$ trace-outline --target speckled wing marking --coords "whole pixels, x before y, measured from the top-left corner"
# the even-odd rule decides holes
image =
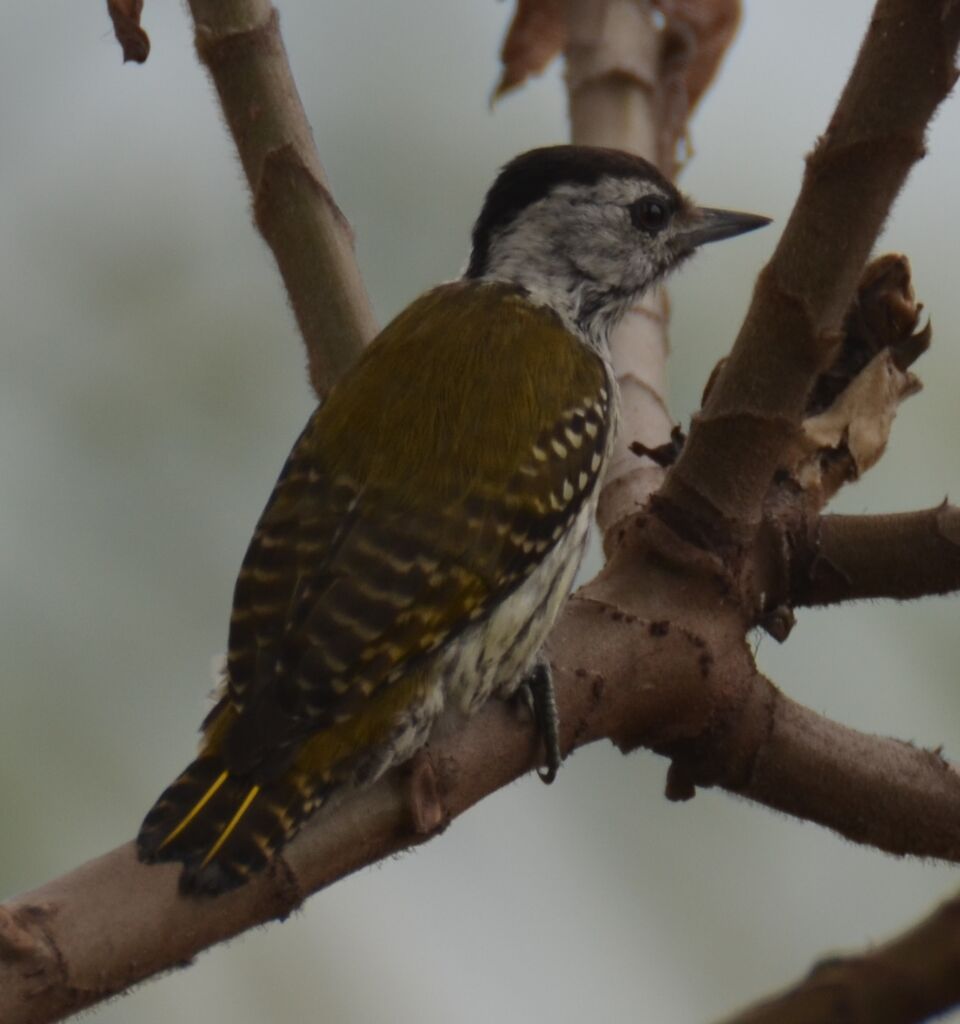
[[[597,393],[566,409],[553,428],[543,432],[518,470],[504,496],[495,501],[488,510],[489,517],[505,538],[505,549],[501,557],[509,587],[517,586],[561,538],[597,485],[608,440],[610,401],[606,387],[602,386]]]
[[[316,474],[310,479],[296,469],[295,453],[251,545],[237,584],[228,659],[231,698],[241,709],[250,690],[274,685],[280,703],[316,728],[350,716],[370,695],[486,613],[492,600],[500,600],[523,581],[570,525],[597,482],[607,438],[607,396],[602,392],[570,408],[553,428],[540,435],[504,493],[475,494],[433,516],[392,509],[382,496],[361,493],[359,486],[348,480],[330,481]]]
[[[474,494],[434,515],[391,509],[387,500],[347,479],[332,480],[299,468],[295,451],[252,542],[237,583],[228,658],[231,699],[242,709],[250,693],[270,689],[286,712],[304,720],[304,734],[351,718],[377,690],[397,680],[518,587],[562,536],[595,487],[606,447],[609,399],[605,389],[569,408],[555,425],[537,438],[504,492]]]
[[[285,629],[293,624],[293,612],[303,601],[306,578],[321,575],[351,527],[358,490],[351,480],[331,481],[319,475],[306,458],[305,439],[312,427],[312,418],[296,443],[280,475],[250,543],[235,586],[228,641],[227,672],[229,697],[239,712],[244,709],[249,695],[258,691],[275,675],[275,667]]]

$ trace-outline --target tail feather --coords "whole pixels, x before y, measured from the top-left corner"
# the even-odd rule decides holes
[[[206,755],[193,762],[164,792],[144,820],[137,839],[138,854],[143,862],[180,861],[185,865],[179,884],[183,892],[215,894],[235,887],[266,866],[279,849],[291,838],[322,798],[303,775],[292,771],[262,787],[249,777],[231,775],[217,755]]]

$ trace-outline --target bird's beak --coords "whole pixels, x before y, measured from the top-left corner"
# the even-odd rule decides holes
[[[683,249],[689,251],[704,244],[725,239],[758,229],[770,223],[771,219],[764,216],[725,210],[698,207],[691,211],[687,224],[678,230],[674,236],[675,243]]]

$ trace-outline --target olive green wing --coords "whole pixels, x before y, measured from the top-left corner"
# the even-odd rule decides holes
[[[524,581],[564,533],[595,488],[602,467],[610,417],[609,386],[604,364],[547,312],[506,287],[459,283],[429,292],[388,327],[314,415],[294,449],[254,535],[237,582],[228,653],[229,694],[236,707],[258,717],[256,747],[265,750],[346,721],[476,621]]]

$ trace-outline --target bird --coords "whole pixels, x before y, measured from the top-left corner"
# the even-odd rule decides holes
[[[334,795],[368,785],[421,749],[441,722],[462,722],[492,698],[527,700],[544,750],[541,777],[551,782],[560,762],[556,701],[543,643],[573,585],[617,428],[619,396],[610,358],[609,336],[629,308],[702,245],[757,229],[770,221],[760,215],[698,207],[646,160],[620,150],[560,144],[515,156],[495,177],[473,228],[470,258],[461,277],[429,290],[396,316],[367,347],[312,414],[290,453],[249,543],[234,589],[222,693],[203,723],[199,755],[159,797],[140,827],[136,851],[143,862],[179,861],[182,893],[211,896],[239,886],[268,867],[311,815]]]

